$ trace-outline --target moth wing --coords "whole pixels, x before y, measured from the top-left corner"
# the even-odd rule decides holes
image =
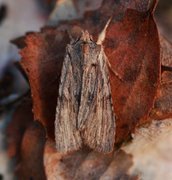
[[[92,63],[88,63],[84,69],[84,71],[81,98],[81,104],[78,119],[80,126],[81,133],[85,144],[86,144],[91,148],[99,152],[107,153],[113,151],[115,139],[115,117],[113,109],[111,93],[109,78],[108,70],[106,64],[106,62],[103,50],[101,52],[96,50],[97,56],[93,50],[92,57],[88,57],[89,59],[84,61],[89,62],[91,59]]]
[[[76,60],[80,61],[80,57],[76,56],[75,51],[74,53],[68,45],[67,52],[68,50],[68,52],[65,58],[63,65],[60,84],[59,89],[59,94],[57,102],[56,114],[55,125],[55,133],[56,147],[59,152],[70,152],[76,150],[77,150],[81,147],[82,143],[80,135],[80,133],[77,129],[77,116],[79,107],[78,96],[80,96],[80,90],[76,88],[80,87],[81,81],[81,74],[79,65]],[[75,68],[72,66],[76,66]],[[74,71],[76,70],[77,72]]]

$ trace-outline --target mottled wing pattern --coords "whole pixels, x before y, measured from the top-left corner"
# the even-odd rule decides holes
[[[67,152],[77,150],[82,146],[82,142],[87,145],[91,148],[97,151],[107,153],[113,151],[113,149],[115,138],[115,118],[113,110],[111,93],[108,70],[106,63],[106,59],[103,51],[100,46],[93,42],[90,36],[87,32],[84,32],[78,41],[70,44],[67,49],[67,54],[63,66],[60,85],[59,92],[55,125],[56,139],[56,144],[58,152]]]
[[[93,110],[95,106],[96,102],[97,93],[98,83],[97,78],[98,80],[98,71],[97,60],[99,55],[100,49],[100,47],[98,46],[90,40],[90,38],[89,34],[85,34],[85,42],[86,42],[83,47],[83,68],[82,87],[81,98],[80,102],[80,106],[78,116],[78,128],[82,129],[81,128],[87,119],[91,116],[94,111]]]
[[[79,131],[77,129],[77,119],[79,108],[79,102],[81,90],[82,72],[82,61],[81,47],[79,42],[77,43],[68,45],[65,59],[63,65],[61,77],[61,80],[59,88],[59,94],[57,102],[56,116],[55,125],[55,137],[57,150],[60,152],[68,152],[72,151],[77,150],[81,147],[82,143]]]
[[[79,128],[81,132],[84,143],[88,145],[91,148],[97,151],[107,153],[113,151],[115,139],[115,119],[112,102],[110,86],[109,77],[105,56],[103,50],[100,50],[100,46],[99,46],[94,43],[90,41],[86,46],[84,56],[84,60],[82,86],[81,99],[79,112],[78,117],[78,122]]]

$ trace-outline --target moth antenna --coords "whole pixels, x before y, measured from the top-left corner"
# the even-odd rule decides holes
[[[105,38],[106,34],[106,30],[112,18],[109,18],[109,19],[106,24],[104,28],[100,34],[99,35],[97,42],[97,44],[102,45],[103,42]]]
[[[154,13],[158,4],[159,0],[150,0],[150,7],[149,11],[152,13]]]

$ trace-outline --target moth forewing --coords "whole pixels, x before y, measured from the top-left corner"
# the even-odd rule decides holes
[[[77,129],[77,117],[79,108],[79,104],[78,99],[80,97],[81,87],[80,85],[82,80],[82,66],[80,61],[82,53],[76,53],[76,49],[79,48],[76,43],[76,45],[75,46],[69,45],[67,48],[66,56],[63,65],[59,89],[59,94],[57,102],[56,114],[55,125],[55,133],[56,147],[59,152],[63,152],[63,153],[72,151],[77,150],[81,147],[82,143],[82,142],[79,131]]]
[[[113,151],[115,139],[115,117],[113,109],[111,93],[109,78],[109,75],[106,63],[106,58],[102,49],[97,45],[92,42],[89,46],[87,55],[85,56],[83,70],[83,72],[81,98],[80,106],[79,110],[78,121],[80,125],[80,130],[85,143],[91,148],[97,151],[107,153]]]
[[[85,45],[84,50],[84,58],[83,63],[84,61],[83,68],[82,87],[80,105],[78,116],[78,128],[81,129],[82,129],[85,123],[85,121],[87,121],[89,116],[91,115],[93,109],[96,102],[97,85],[97,81],[96,81],[98,77],[97,78],[98,73],[97,64],[97,59],[100,51],[100,47],[98,46],[93,42],[89,39]]]

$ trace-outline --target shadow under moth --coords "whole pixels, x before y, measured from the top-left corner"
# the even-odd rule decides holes
[[[58,151],[64,153],[73,151],[77,150],[81,148],[83,144],[88,146],[96,151],[106,153],[113,151],[115,139],[115,115],[113,109],[109,76],[107,64],[105,55],[101,46],[96,44],[92,39],[88,32],[82,32],[82,35],[76,40],[72,39],[70,44],[67,46],[66,53],[61,74],[61,77],[59,89],[59,94],[57,102],[56,116],[55,125],[55,129],[56,147]]]

